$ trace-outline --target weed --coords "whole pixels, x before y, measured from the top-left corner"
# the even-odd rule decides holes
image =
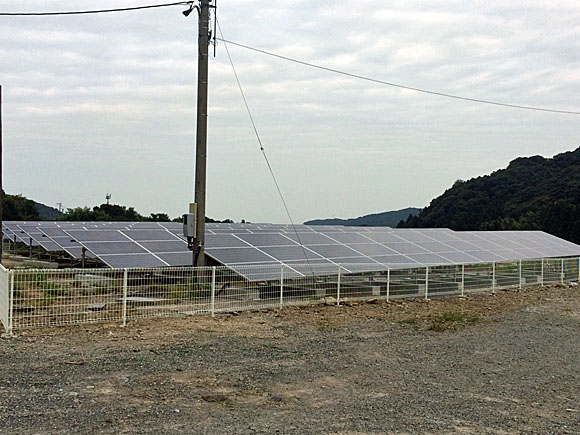
[[[441,332],[447,330],[456,329],[459,324],[462,323],[473,324],[479,321],[479,317],[475,315],[468,315],[464,313],[452,311],[447,311],[433,317],[431,324],[427,328],[427,330],[438,332]]]
[[[397,322],[398,323],[402,324],[415,325],[417,322],[417,318],[411,317],[403,319],[402,319]]]

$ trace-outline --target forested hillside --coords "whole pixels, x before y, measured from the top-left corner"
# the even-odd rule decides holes
[[[476,178],[465,182],[458,181],[417,215],[400,222],[398,227],[446,227],[456,230],[515,230],[538,229],[580,244],[580,147],[574,151],[560,154],[549,159],[539,156],[514,159],[506,169],[496,171],[490,175]]]
[[[4,221],[15,220],[22,220],[26,221],[31,220],[39,220],[39,213],[34,201],[26,198],[21,195],[14,195],[6,194],[1,190],[2,210],[2,216]]]

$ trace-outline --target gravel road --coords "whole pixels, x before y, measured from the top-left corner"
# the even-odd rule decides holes
[[[203,433],[228,434],[251,433],[326,433],[349,434],[409,433],[580,433],[580,286],[553,286],[442,300],[357,303],[344,306],[315,306],[230,315],[137,321],[124,328],[114,325],[97,325],[21,331],[17,338],[0,340],[0,433],[20,434],[61,433]]]

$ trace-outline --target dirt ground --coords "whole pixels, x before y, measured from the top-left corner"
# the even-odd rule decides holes
[[[252,433],[326,433],[349,434],[409,433],[580,433],[580,286],[553,286],[487,293],[462,299],[379,301],[338,306],[314,306],[209,317],[199,316],[131,322],[125,329],[113,324],[19,331],[19,337],[0,340],[0,433],[20,434],[61,433],[208,433],[217,434]]]

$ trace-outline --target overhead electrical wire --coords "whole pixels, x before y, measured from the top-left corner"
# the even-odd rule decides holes
[[[302,249],[306,261],[312,273],[313,273],[305,248],[296,229],[295,225],[286,202],[283,195],[280,187],[271,165],[265,151],[252,114],[246,97],[227,45],[227,41],[221,39],[224,45],[232,70],[239,89],[251,123],[261,151],[273,180],[278,193],[291,224],[294,232]],[[223,39],[223,34],[219,22],[216,18],[217,27]]]
[[[369,77],[336,69],[292,58],[239,43],[221,38],[215,38],[219,41],[226,43],[266,55],[298,64],[326,71],[357,79],[389,86],[421,93],[471,102],[512,108],[555,113],[564,114],[580,115],[580,111],[571,111],[540,107],[514,104],[476,98],[467,97],[415,87],[395,83]]]
[[[178,2],[146,5],[132,7],[91,10],[69,11],[43,12],[0,12],[0,16],[51,16],[74,15],[99,14],[102,13],[119,12],[140,10],[166,7],[187,5],[193,3],[192,1],[182,1]]]

